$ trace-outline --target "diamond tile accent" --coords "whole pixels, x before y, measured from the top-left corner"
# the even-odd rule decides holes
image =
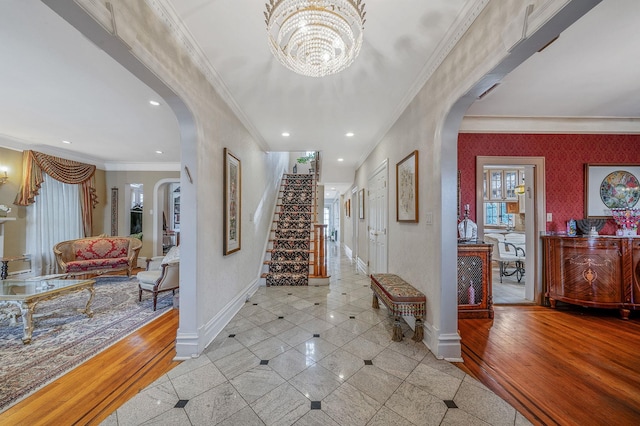
[[[364,364],[369,366],[373,365],[373,364],[372,360],[364,360]]]
[[[321,409],[321,401],[311,401],[311,407],[310,405],[311,410],[317,410]]]
[[[444,402],[448,408],[458,408],[458,407],[454,401],[452,400],[444,400]]]
[[[235,334],[229,334],[228,336],[229,338],[233,338],[237,335]]]
[[[270,360],[261,360],[260,363],[260,365],[268,365],[269,361]]]
[[[190,401],[188,400],[180,400],[175,404],[174,408],[184,408],[187,404]]]

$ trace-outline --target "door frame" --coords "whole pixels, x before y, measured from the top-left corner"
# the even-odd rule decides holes
[[[527,254],[527,278],[525,286],[525,295],[532,295],[532,300],[537,304],[542,305],[544,298],[542,280],[542,250],[539,236],[541,231],[546,231],[546,200],[545,177],[545,157],[509,156],[476,156],[476,218],[478,229],[478,237],[484,236],[484,218],[483,205],[484,201],[483,190],[483,177],[484,167],[497,165],[512,166],[534,166],[533,181],[525,182],[525,194],[532,197],[535,203],[533,229],[526,228],[526,252],[535,254],[531,260]]]

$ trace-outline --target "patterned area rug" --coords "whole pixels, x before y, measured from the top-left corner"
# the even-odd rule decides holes
[[[95,286],[95,295],[91,307],[94,314],[91,319],[78,311],[85,308],[89,292],[83,291],[62,296],[52,300],[42,302],[37,305],[34,316],[34,328],[31,344],[22,344],[23,330],[22,320],[18,317],[17,324],[11,324],[9,313],[17,308],[0,307],[0,412],[62,375],[134,331],[171,309],[173,300],[172,292],[167,292],[158,297],[157,311],[153,311],[151,293],[143,293],[143,302],[138,302],[137,279],[124,277],[98,277]]]

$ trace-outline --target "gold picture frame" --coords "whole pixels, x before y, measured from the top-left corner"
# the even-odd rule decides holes
[[[226,255],[239,251],[241,248],[241,160],[228,149],[224,147],[224,239],[223,254]]]
[[[359,215],[359,219],[363,219],[365,218],[365,214],[364,210],[365,202],[364,200],[365,196],[365,189],[361,189],[358,193],[358,201]]]
[[[398,222],[412,222],[417,223],[419,220],[418,179],[418,150],[415,150],[399,162],[396,166],[396,217]]]

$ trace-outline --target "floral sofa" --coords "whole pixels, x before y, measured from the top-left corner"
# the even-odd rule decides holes
[[[112,236],[97,236],[65,241],[56,244],[53,249],[60,272],[72,275],[87,274],[101,274],[109,272],[126,270],[129,277],[133,269],[137,264],[138,254],[143,243],[137,238]]]

